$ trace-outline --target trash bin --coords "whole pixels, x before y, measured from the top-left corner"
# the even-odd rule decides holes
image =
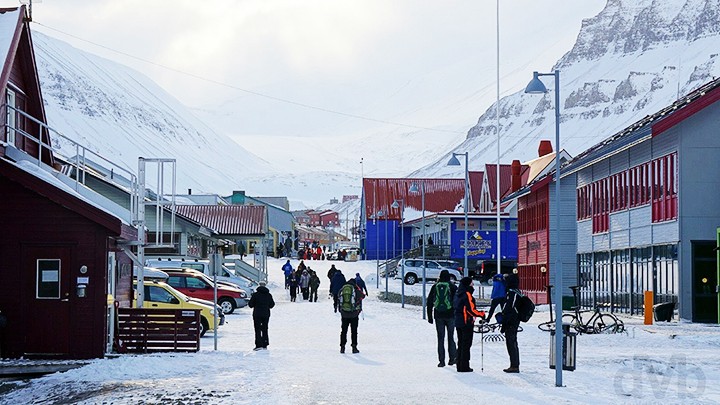
[[[562,356],[563,360],[562,369],[568,371],[574,371],[576,368],[576,341],[577,333],[570,331],[570,323],[563,323],[563,335]],[[555,331],[551,330],[549,367],[555,369],[556,360],[555,359]]]
[[[656,321],[661,321],[670,322],[673,318],[675,306],[676,304],[673,302],[668,302],[666,303],[662,303],[653,305],[654,319]]]

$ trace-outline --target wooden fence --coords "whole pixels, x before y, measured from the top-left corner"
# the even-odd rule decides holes
[[[163,352],[197,352],[200,347],[200,310],[194,310],[139,308],[118,308],[118,328],[116,336],[118,351],[136,353]]]

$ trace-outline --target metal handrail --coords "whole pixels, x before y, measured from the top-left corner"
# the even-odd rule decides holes
[[[109,164],[111,173],[113,173],[118,170],[127,175],[130,183],[130,209],[133,220],[137,220],[137,204],[140,197],[139,192],[137,175],[131,171],[80,144],[22,110],[10,105],[4,104],[5,109],[13,111],[30,120],[40,126],[40,136],[36,137],[22,129],[11,126],[6,123],[5,128],[6,133],[11,130],[25,138],[39,144],[38,167],[42,162],[42,152],[44,147],[53,153],[58,155],[63,156],[64,160],[75,169],[75,189],[78,190],[80,184],[85,185],[85,180],[88,169],[86,154],[89,154],[103,162]],[[42,133],[43,129],[48,130],[48,137],[52,133],[53,135],[63,139],[75,147],[76,152],[74,161],[62,155],[60,148],[54,147],[50,144],[42,142]],[[111,176],[107,180],[120,187],[126,187],[125,185],[115,181]]]

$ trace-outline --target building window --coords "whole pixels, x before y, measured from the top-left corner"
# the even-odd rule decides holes
[[[60,299],[61,260],[57,259],[38,259],[36,266],[37,271],[36,276],[36,298],[41,299]]]
[[[15,145],[15,130],[17,127],[17,112],[12,108],[16,108],[16,93],[12,90],[8,88],[6,95],[6,135],[6,141],[8,144]]]
[[[652,222],[660,222],[677,219],[677,175],[676,171],[677,163],[677,154],[673,153],[654,160],[652,163],[653,192],[652,197]]]

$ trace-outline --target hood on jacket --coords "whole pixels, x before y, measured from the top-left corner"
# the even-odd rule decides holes
[[[260,293],[265,294],[269,293],[269,289],[265,286],[263,285],[261,285],[256,288],[256,293]]]
[[[519,279],[517,275],[517,274],[512,273],[514,274],[509,274],[505,280],[507,288],[510,289],[517,289],[519,286]]]

